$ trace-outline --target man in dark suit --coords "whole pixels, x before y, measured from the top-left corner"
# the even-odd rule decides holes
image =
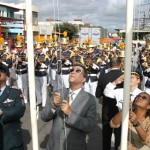
[[[51,98],[51,102],[42,110],[41,116],[42,120],[46,122],[52,120],[53,120],[53,123],[47,146],[47,150],[87,150],[86,145],[86,134],[92,131],[93,129],[96,125],[96,101],[94,96],[84,91],[83,87],[85,80],[86,82],[87,73],[86,68],[81,64],[75,64],[70,72],[69,78],[70,88],[61,90],[61,94],[57,92],[53,95],[55,96]],[[61,101],[59,100],[62,99]]]
[[[1,124],[0,125],[0,150],[3,150],[3,128]]]
[[[14,87],[7,86],[6,83],[9,77],[9,69],[4,64],[0,63],[0,124],[2,128],[2,133],[3,133],[0,138],[1,139],[3,140],[3,150],[23,150],[23,141],[21,131],[21,127],[20,118],[24,115],[25,109],[24,101],[23,100],[23,96],[21,90]]]
[[[116,105],[116,100],[108,97],[104,96],[103,92],[106,86],[109,82],[113,82],[116,79],[123,74],[120,70],[121,64],[121,59],[119,57],[115,57],[110,60],[110,65],[111,69],[108,73],[100,75],[98,82],[98,85],[96,91],[96,97],[99,98],[102,96],[103,97],[102,112],[102,125],[103,143],[103,150],[110,150],[111,148],[111,142],[112,132],[112,128],[111,128],[109,123],[111,119],[118,111],[118,107]],[[119,143],[120,145],[120,129],[118,129],[119,131],[114,131],[115,137],[115,149],[118,149]]]

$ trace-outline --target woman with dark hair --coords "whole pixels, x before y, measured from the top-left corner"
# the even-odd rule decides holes
[[[150,107],[150,96],[148,93],[144,92],[138,94],[135,98],[133,102],[132,108],[129,113],[129,127],[128,138],[129,136],[128,143],[128,150],[149,150],[150,148],[150,118],[148,114],[148,110]],[[113,128],[117,128],[121,125],[122,119],[122,111],[119,112],[119,113],[112,118],[110,122],[110,126]]]

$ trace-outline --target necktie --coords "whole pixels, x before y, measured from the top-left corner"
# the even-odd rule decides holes
[[[69,105],[71,105],[74,99],[74,97],[72,97],[76,94],[72,92],[71,91],[69,98]]]
[[[0,90],[0,97],[1,95],[1,88]]]

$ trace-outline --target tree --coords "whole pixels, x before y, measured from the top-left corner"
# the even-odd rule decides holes
[[[72,40],[74,36],[78,33],[78,27],[75,25],[68,23],[64,23],[56,26],[56,31],[59,32],[63,33],[65,30],[67,32],[67,36],[68,36],[70,40]]]

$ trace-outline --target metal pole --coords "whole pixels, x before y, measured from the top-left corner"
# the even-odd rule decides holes
[[[140,6],[141,4],[141,0],[138,0],[138,30],[139,32],[140,28],[140,16],[141,10]],[[139,40],[139,33],[138,31],[137,33],[137,40]]]
[[[122,124],[121,141],[121,150],[127,150],[127,143],[128,127],[129,119],[128,121],[129,115],[129,109],[130,93],[131,69],[132,62],[131,64],[132,54],[132,40],[133,22],[133,8],[134,0],[127,0],[126,12],[126,31],[125,52],[125,74],[124,87],[123,104],[123,109]]]
[[[26,0],[26,21],[27,37],[27,42],[28,58],[28,72],[29,84],[30,106],[31,121],[32,137],[33,150],[38,150],[38,135],[37,122],[36,111],[36,107],[35,84],[34,63],[34,58],[33,41],[33,36],[32,13],[32,0]]]

